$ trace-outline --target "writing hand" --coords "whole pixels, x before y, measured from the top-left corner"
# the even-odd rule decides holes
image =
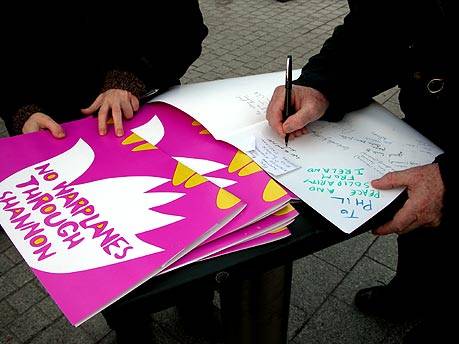
[[[443,204],[444,190],[444,185],[441,176],[439,166],[435,163],[401,171],[388,173],[381,178],[372,181],[372,187],[384,190],[402,187],[407,187],[408,195],[408,199],[402,208],[397,212],[392,220],[372,231],[374,234],[383,235],[394,233],[403,234],[419,227],[438,227],[441,221]]]
[[[290,137],[297,137],[307,132],[305,126],[308,124],[320,118],[325,112],[329,105],[328,101],[322,93],[315,89],[308,87],[293,85],[291,97],[292,106],[295,113],[290,116],[283,124],[282,119],[282,114],[284,110],[285,86],[280,86],[276,87],[267,109],[266,117],[270,125],[280,136],[284,137],[286,133],[290,133]]]
[[[40,130],[46,130],[50,131],[53,137],[60,139],[65,137],[65,132],[62,127],[49,116],[45,114],[40,112],[35,112],[37,113],[32,114],[24,124],[22,130],[23,133],[29,133],[36,132]]]
[[[128,91],[119,89],[110,89],[100,94],[88,108],[80,110],[83,114],[88,115],[92,114],[98,110],[98,130],[100,135],[105,135],[107,132],[107,120],[110,114],[113,119],[116,136],[124,136],[123,123],[122,125],[123,117],[126,119],[131,119],[136,111],[139,109],[139,99]]]

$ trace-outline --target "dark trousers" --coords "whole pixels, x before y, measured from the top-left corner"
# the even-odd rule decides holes
[[[394,282],[404,290],[404,294],[413,296],[425,309],[427,314],[441,315],[447,309],[454,311],[457,304],[457,287],[455,282],[458,269],[458,246],[457,235],[454,228],[445,224],[437,228],[420,228],[398,237],[398,259],[397,272]]]

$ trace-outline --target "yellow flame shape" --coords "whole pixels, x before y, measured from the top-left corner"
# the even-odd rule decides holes
[[[286,228],[288,227],[284,227],[282,228],[276,229],[270,232],[271,233],[273,234],[281,232],[288,229]]]
[[[142,151],[158,149],[158,148],[150,143],[144,143],[144,144],[137,146],[132,149],[133,152]]]
[[[208,180],[204,177],[196,173],[187,180],[185,184],[185,188],[191,188],[204,183]]]
[[[231,193],[222,188],[221,187],[217,195],[217,201],[216,203],[218,208],[223,210],[228,209],[234,206],[240,202],[241,200],[237,197]]]
[[[290,203],[284,207],[273,214],[276,216],[281,216],[289,213],[295,210],[295,209]]]
[[[277,183],[272,179],[267,183],[267,184],[263,192],[263,200],[267,202],[270,202],[275,201],[281,198],[287,194],[287,192]]]
[[[173,177],[172,183],[175,187],[181,184],[191,177],[196,172],[191,169],[185,165],[179,162],[178,161]]]
[[[255,162],[251,162],[239,171],[238,175],[242,177],[245,176],[247,176],[260,171],[263,170]]]
[[[232,173],[238,170],[252,162],[252,160],[250,157],[238,150],[238,151],[233,158],[228,168],[228,172]]]
[[[145,140],[136,134],[134,133],[130,135],[122,141],[122,145],[127,145],[144,141]]]

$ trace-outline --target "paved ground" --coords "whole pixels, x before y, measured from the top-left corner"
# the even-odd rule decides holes
[[[300,68],[307,59],[315,53],[348,11],[347,2],[343,0],[293,0],[283,3],[272,0],[200,0],[201,5],[210,33],[205,42],[202,56],[190,69],[184,79],[187,83],[282,70],[286,54],[293,54],[295,68]],[[354,293],[360,288],[389,281],[393,275],[396,262],[396,242],[394,237],[376,238],[370,234],[365,234],[295,262],[289,332],[290,343],[398,343],[408,325],[391,323],[361,315],[354,307],[352,301]],[[0,235],[0,343],[116,343],[115,337],[106,324],[102,316],[96,316],[78,328],[74,328],[67,322],[39,284],[3,231]],[[173,308],[152,316],[158,343],[207,343],[204,339],[190,337],[184,331]],[[399,113],[396,89],[380,94],[376,99],[393,111]],[[0,122],[0,136],[6,135]]]

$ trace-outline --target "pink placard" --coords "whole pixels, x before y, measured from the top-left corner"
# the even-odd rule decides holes
[[[116,138],[111,131],[104,137],[97,135],[97,120],[92,117],[63,125],[68,135],[65,139],[55,140],[47,131],[13,137],[0,140],[0,154],[2,161],[0,168],[0,223],[30,267],[72,324],[79,324],[163,269],[217,231],[241,211],[246,205],[239,198],[215,185],[158,149],[148,144],[129,141],[127,137]],[[124,124],[127,133],[151,120],[147,115],[140,115]]]

